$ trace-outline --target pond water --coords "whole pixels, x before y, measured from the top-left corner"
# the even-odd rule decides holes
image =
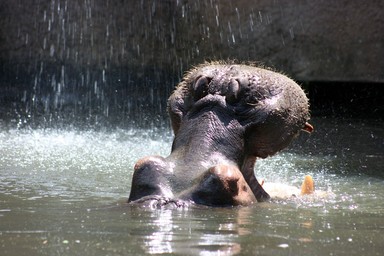
[[[328,197],[309,196],[256,204],[250,207],[219,208],[201,207],[192,207],[180,209],[150,209],[130,206],[126,204],[130,187],[133,166],[136,160],[144,156],[154,154],[166,156],[170,151],[172,135],[168,130],[137,130],[88,131],[77,129],[61,130],[0,128],[0,255],[133,255],[152,254],[211,255],[382,255],[384,248],[384,129],[383,121],[341,120],[329,118],[319,118],[312,121],[317,130],[311,135],[303,134],[290,148],[271,158],[257,161],[255,170],[258,177],[270,182],[299,187],[305,174],[313,175],[318,190],[327,191]]]

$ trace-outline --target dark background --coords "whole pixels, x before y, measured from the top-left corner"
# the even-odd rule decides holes
[[[0,0],[0,122],[13,127],[61,127],[70,125],[100,127],[154,127],[167,125],[166,100],[186,70],[206,60],[231,59],[259,62],[283,72],[299,82],[307,92],[311,102],[311,111],[314,116],[339,116],[345,118],[364,118],[383,119],[384,79],[384,1],[375,0],[363,2],[356,0],[324,1],[281,1],[275,0],[247,1],[243,0],[231,1],[208,0],[142,1],[85,0],[81,1],[57,0]]]

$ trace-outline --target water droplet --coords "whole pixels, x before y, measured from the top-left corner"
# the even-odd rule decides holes
[[[294,37],[294,32],[292,26],[289,30],[290,35],[292,40],[293,40],[295,36]]]
[[[50,56],[53,57],[55,52],[55,48],[53,44],[51,44],[50,49]]]

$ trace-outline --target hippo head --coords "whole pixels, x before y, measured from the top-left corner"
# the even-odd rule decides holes
[[[266,158],[286,147],[301,130],[312,131],[312,127],[307,123],[309,119],[308,100],[302,89],[292,80],[281,74],[255,66],[231,63],[205,63],[188,72],[168,100],[168,110],[175,137],[173,142],[171,155],[167,157],[149,157],[142,159],[136,164],[129,201],[135,201],[147,196],[151,198],[160,196],[209,205],[247,205],[256,201],[267,200],[269,196],[258,182],[254,174],[255,158]]]
[[[244,134],[243,138],[247,153],[255,156],[264,158],[273,154],[286,147],[293,138],[303,129],[307,130],[311,128],[306,123],[309,119],[308,100],[304,92],[294,81],[283,75],[269,70],[247,65],[232,65],[216,63],[218,64],[204,64],[188,72],[168,101],[168,108],[176,142],[182,135],[178,136],[183,123],[197,122],[193,127],[205,119],[201,118],[207,110],[215,110],[216,114],[221,116],[222,122],[232,122]]]

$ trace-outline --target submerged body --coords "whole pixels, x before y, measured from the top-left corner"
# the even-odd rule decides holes
[[[206,63],[195,68],[188,72],[168,100],[168,109],[173,130],[175,135],[171,153],[168,157],[152,156],[141,159],[135,165],[129,202],[157,198],[154,200],[179,200],[212,206],[249,205],[257,201],[267,200],[270,196],[259,183],[254,174],[254,166],[257,158],[265,158],[285,148],[301,130],[312,131],[312,127],[307,123],[309,119],[308,100],[301,88],[293,81],[284,75],[268,70],[253,66],[230,63]]]

